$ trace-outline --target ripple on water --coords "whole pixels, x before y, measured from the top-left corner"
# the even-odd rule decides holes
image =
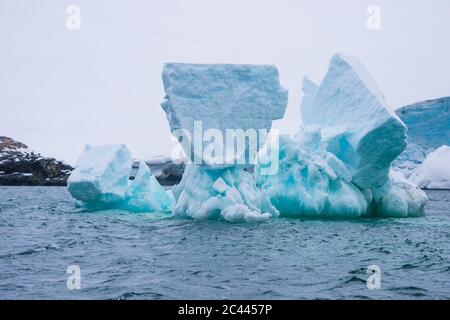
[[[336,221],[331,220],[277,219],[261,224],[233,224],[217,221],[194,221],[181,219],[162,213],[132,214],[118,210],[95,212],[75,207],[65,188],[51,187],[0,187],[0,232],[2,239],[0,250],[0,298],[123,299],[203,299],[207,298],[248,299],[295,299],[299,298],[318,299],[401,299],[450,298],[450,231],[449,192],[429,192],[430,200],[426,217],[411,219],[367,219]],[[82,290],[66,290],[67,267],[72,264],[80,265],[82,273]],[[367,267],[372,264],[380,265],[382,290],[367,290]]]

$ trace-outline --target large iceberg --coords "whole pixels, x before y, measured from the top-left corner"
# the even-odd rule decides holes
[[[422,163],[430,152],[443,145],[450,145],[450,96],[442,98],[415,103],[411,105],[405,106],[396,110],[397,114],[408,128],[408,145],[405,151],[397,158],[393,164],[397,170],[401,171],[407,176]]]
[[[124,144],[114,145],[87,146],[78,161],[76,167],[68,179],[68,190],[72,196],[86,207],[96,209],[117,208],[132,211],[171,211],[174,203],[173,195],[165,191],[159,184],[147,165],[143,162],[139,163],[134,180],[129,180],[132,168],[133,160],[129,151]]]
[[[406,127],[386,103],[382,94],[375,82],[357,60],[336,54],[332,59],[328,71],[319,87],[305,77],[303,88],[305,95],[301,107],[304,127],[295,138],[282,137],[279,146],[280,161],[278,174],[271,176],[258,174],[264,165],[258,164],[255,169],[258,184],[268,195],[273,205],[284,215],[327,217],[387,216],[401,217],[422,215],[427,198],[424,192],[403,177],[391,171],[391,162],[406,148]],[[266,152],[264,147],[260,153]]]
[[[443,145],[429,154],[420,166],[412,172],[410,177],[411,181],[423,188],[430,189],[450,189],[450,146]]]
[[[373,80],[357,60],[336,54],[332,59],[328,70],[320,86],[305,77],[303,85],[304,99],[301,106],[304,126],[295,137],[281,136],[279,140],[268,134],[273,120],[282,118],[287,104],[287,91],[279,85],[278,70],[273,66],[227,65],[166,64],[163,71],[165,98],[161,105],[166,113],[173,134],[181,144],[187,164],[180,183],[166,193],[148,167],[143,161],[136,167],[127,148],[123,145],[87,147],[68,181],[69,192],[86,206],[96,208],[118,208],[133,211],[172,211],[175,215],[197,219],[221,219],[232,222],[262,221],[279,216],[338,217],[342,218],[368,216],[410,217],[423,214],[427,198],[424,192],[398,172],[390,170],[392,162],[406,148],[406,126],[390,108]],[[255,175],[250,172],[256,156]],[[128,178],[134,174],[134,180]]]
[[[265,194],[258,189],[253,176],[244,170],[252,162],[257,151],[267,139],[267,131],[271,129],[272,120],[282,118],[287,104],[287,91],[280,86],[278,72],[275,66],[251,65],[232,65],[228,64],[208,65],[171,63],[164,66],[163,81],[166,95],[161,105],[167,115],[172,133],[182,144],[186,158],[190,161],[179,185],[173,189],[176,202],[174,213],[180,216],[186,216],[197,219],[214,219],[218,218],[233,222],[242,221],[259,221],[278,216],[278,212],[270,203]],[[256,134],[257,144],[253,148],[249,140],[252,132]],[[214,160],[208,157],[211,144],[214,144]],[[244,133],[244,140],[236,140],[237,132]]]

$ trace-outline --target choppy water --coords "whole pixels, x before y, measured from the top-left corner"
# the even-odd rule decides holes
[[[450,191],[429,191],[430,200],[426,217],[402,219],[365,219],[350,221],[322,221],[279,219],[260,224],[233,224],[215,221],[198,222],[170,217],[160,214],[132,214],[119,211],[85,212],[75,207],[65,188],[51,187],[0,187],[0,299],[81,299],[134,299],[197,299],[218,298],[241,299],[314,299],[319,298],[382,299],[450,299]],[[381,290],[368,290],[366,286],[366,267],[373,264],[380,265],[381,273]],[[81,290],[67,290],[67,266],[76,264],[81,268]]]

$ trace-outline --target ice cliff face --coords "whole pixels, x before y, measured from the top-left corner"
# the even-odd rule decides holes
[[[258,164],[255,169],[258,184],[282,215],[327,217],[390,216],[401,217],[422,215],[427,198],[424,192],[401,176],[390,172],[391,162],[406,148],[406,127],[385,102],[382,94],[373,80],[358,61],[341,55],[335,55],[320,86],[316,85],[306,78],[303,85],[305,96],[301,106],[302,110],[303,122],[306,126],[295,138],[282,137],[279,148],[280,160],[280,168],[277,174],[272,176],[259,176],[259,171],[264,165]]]
[[[406,106],[396,110],[397,115],[399,116],[408,128],[408,145],[406,149],[398,158],[394,163],[395,168],[401,171],[407,176],[424,161],[428,154],[437,148],[443,145],[450,145],[450,96],[438,99],[425,101]]]

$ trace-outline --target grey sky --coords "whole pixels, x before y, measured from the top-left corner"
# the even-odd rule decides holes
[[[401,0],[374,1],[354,0],[349,1],[247,0],[166,0],[162,1],[62,0],[0,0],[0,134],[13,137],[44,153],[74,163],[85,143],[127,143],[135,157],[145,158],[169,152],[172,144],[165,115],[159,105],[164,95],[161,79],[163,62],[275,64],[279,68],[282,85],[289,90],[289,105],[285,118],[274,125],[288,133],[295,132],[299,124],[300,87],[302,76],[307,75],[318,82],[325,73],[329,60],[334,53],[341,52],[358,57],[376,80],[391,106],[397,107],[421,100],[450,95],[450,0],[421,1]],[[71,3],[81,7],[81,31],[71,31],[66,28],[67,8]],[[381,30],[370,30],[366,27],[367,7],[373,3],[381,8]]]

